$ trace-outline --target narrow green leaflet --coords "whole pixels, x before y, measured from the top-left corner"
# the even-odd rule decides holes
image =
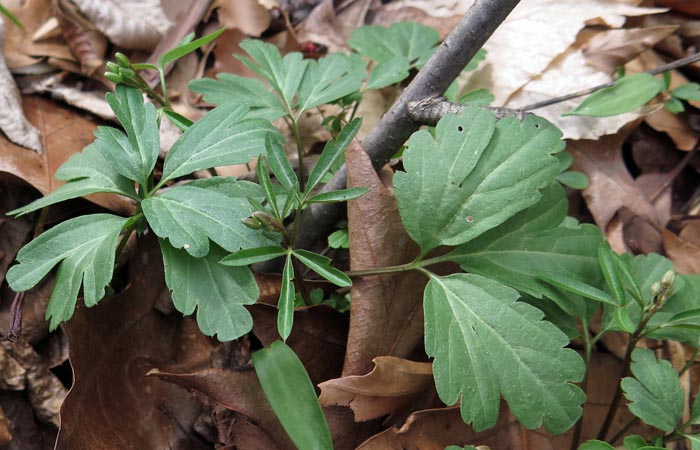
[[[251,158],[260,154],[264,148],[265,136],[269,133],[279,133],[268,120],[260,119],[246,119],[248,107],[237,103],[228,103],[220,106],[211,111],[189,128],[176,142],[166,156],[164,166],[163,175],[160,185],[164,185],[166,181],[201,170],[223,165],[247,163]]]
[[[607,285],[616,301],[618,305],[626,305],[626,295],[624,289],[622,276],[618,267],[618,256],[611,250],[607,244],[598,246],[598,260]]]
[[[274,258],[286,255],[288,250],[278,246],[267,246],[265,247],[257,247],[238,251],[223,258],[220,262],[221,264],[229,266],[245,266],[256,263],[267,261]]]
[[[89,307],[98,303],[104,296],[106,286],[111,280],[114,266],[115,250],[120,231],[128,219],[108,214],[95,214],[75,218],[64,222],[48,230],[22,248],[17,255],[18,265],[11,267],[7,273],[6,278],[11,288],[17,292],[25,291],[37,285],[53,267],[59,264],[55,284],[45,316],[50,320],[50,330],[54,329],[62,322],[72,318],[80,289],[82,284],[85,304]]]
[[[590,440],[579,446],[578,450],[615,450],[615,448],[609,444],[603,441],[597,440]]]
[[[562,348],[570,342],[565,334],[550,323],[542,320],[543,312],[525,303],[517,301],[519,295],[516,291],[493,280],[472,274],[457,274],[446,277],[431,276],[424,295],[426,353],[434,358],[433,368],[436,385],[441,400],[450,406],[461,400],[462,419],[467,423],[471,423],[476,431],[487,429],[496,423],[501,394],[516,417],[528,430],[542,425],[553,434],[563,433],[581,416],[585,394],[571,382],[581,381],[585,369],[582,359],[574,350]]]
[[[295,257],[306,266],[322,277],[340,287],[347,287],[352,285],[350,278],[341,271],[332,267],[330,258],[305,250],[298,249],[293,252]]]
[[[299,88],[298,97],[299,113],[317,106],[335,101],[360,89],[366,74],[366,64],[358,55],[334,53],[323,57],[317,61],[310,60],[308,68]]]
[[[667,360],[658,360],[652,351],[647,349],[638,348],[633,351],[631,369],[634,378],[628,376],[622,380],[621,385],[626,397],[630,402],[629,408],[632,413],[646,423],[663,431],[670,432],[676,428],[682,415],[685,402],[684,393],[679,381],[678,374]]]
[[[291,253],[287,253],[285,264],[282,275],[281,290],[278,306],[278,321],[277,319],[278,332],[284,341],[288,338],[292,330],[294,314],[294,303],[295,291],[293,282],[294,276],[294,270],[291,257]]]
[[[202,257],[208,253],[210,239],[228,251],[233,252],[246,248],[274,245],[278,242],[267,237],[260,232],[247,227],[240,221],[255,212],[247,199],[244,191],[239,194],[235,188],[236,181],[231,181],[233,185],[228,195],[196,185],[187,184],[169,189],[159,195],[145,199],[142,203],[142,209],[150,226],[159,237],[168,239],[173,247],[185,249],[193,257]]]
[[[700,84],[696,83],[685,83],[670,92],[671,96],[680,99],[694,101],[700,101]]]
[[[247,58],[239,55],[235,56],[240,60],[251,70],[265,79],[280,95],[287,108],[291,109],[292,102],[310,61],[304,60],[302,54],[298,52],[288,53],[283,59],[277,46],[258,40],[244,40],[240,45],[252,58]]]
[[[15,15],[9,10],[4,6],[0,3],[0,14],[2,14],[6,16],[9,20],[22,30],[24,30],[25,29],[23,25]]]
[[[424,253],[440,245],[457,245],[465,243],[502,223],[520,211],[537,203],[541,196],[540,190],[550,184],[559,171],[558,159],[551,155],[564,149],[561,133],[555,126],[540,117],[529,115],[521,122],[514,118],[504,118],[497,123],[490,112],[476,106],[467,105],[461,115],[449,115],[440,120],[435,130],[435,138],[426,130],[415,132],[408,141],[408,148],[404,153],[404,165],[406,172],[397,172],[394,178],[395,190],[403,223],[411,236],[420,246]]]
[[[194,125],[192,121],[178,113],[170,109],[166,108],[161,109],[163,115],[174,125],[184,132],[191,126]]]
[[[401,56],[397,56],[378,63],[375,67],[374,67],[366,84],[366,88],[371,89],[378,89],[395,84],[407,78],[409,75],[410,64],[408,58]]]
[[[366,188],[351,188],[319,194],[310,198],[306,203],[325,203],[344,202],[356,199],[365,194],[369,190]]]
[[[606,117],[618,115],[635,110],[653,99],[664,87],[663,81],[658,79],[647,73],[638,73],[620,78],[613,86],[599,90],[587,97],[577,108],[563,115],[579,115],[599,117]]]
[[[315,188],[343,155],[345,151],[359,131],[362,123],[362,119],[356,118],[345,126],[341,130],[336,139],[327,141],[317,163],[309,174],[306,191],[309,192]]]
[[[81,153],[77,153],[70,157],[58,170],[55,175],[56,179],[69,181],[44,197],[8,213],[12,215],[17,214],[25,214],[62,201],[95,193],[113,193],[127,196],[136,199],[137,195],[134,188],[135,183],[117,172],[109,161],[102,154],[102,148],[95,143],[91,143]]]
[[[285,153],[283,145],[283,140],[277,139],[277,135],[267,135],[265,139],[265,143],[267,158],[269,164],[272,171],[279,182],[283,186],[288,190],[292,190],[299,182],[297,177]]]
[[[500,225],[486,232],[480,237],[456,248],[448,257],[459,264],[466,271],[494,279],[536,298],[548,297],[569,314],[580,316],[586,311],[582,301],[540,281],[541,276],[554,273],[598,286],[602,279],[595,252],[603,239],[598,228],[589,224],[566,228],[563,224],[569,206],[562,187],[554,183],[543,191],[543,198],[533,206],[518,213]]]
[[[111,147],[103,152],[103,156],[111,160],[117,171],[126,177],[138,182],[143,186],[147,186],[149,177],[155,165],[160,148],[160,137],[155,108],[152,103],[145,103],[142,95],[138,89],[118,85],[114,93],[108,92],[105,97],[126,132],[126,137],[121,131],[108,127],[99,127],[96,133],[98,145]]]
[[[168,64],[175,61],[192,52],[212,41],[222,34],[225,30],[225,27],[210,34],[195,40],[183,43],[169,50],[158,58],[158,64],[163,68]]]
[[[253,320],[244,305],[254,304],[260,294],[253,273],[246,267],[228,267],[218,263],[227,253],[213,245],[209,254],[202,258],[194,258],[184,251],[176,249],[163,240],[159,240],[163,256],[166,284],[172,292],[172,300],[178,311],[185,315],[192,314],[197,308],[197,322],[201,331],[208,336],[216,336],[219,341],[228,341],[236,339],[252,330]]]
[[[284,105],[278,96],[268,90],[262,81],[257,79],[249,78],[226,73],[217,74],[217,79],[198,79],[190,81],[188,85],[191,90],[204,95],[204,100],[217,105],[221,105],[226,103],[245,104],[249,106],[248,118],[262,118],[272,121],[284,116],[287,112]]]
[[[274,341],[269,348],[254,352],[252,356],[254,367],[266,397],[285,430],[298,449],[306,450],[333,450],[333,445],[331,435],[313,385],[302,363],[292,349],[282,342]]]
[[[440,39],[439,33],[434,29],[415,22],[402,22],[394,24],[387,28],[376,25],[360,27],[352,31],[348,45],[363,56],[380,63],[384,62],[396,57],[403,57],[411,68],[422,66],[432,54],[433,50]]]

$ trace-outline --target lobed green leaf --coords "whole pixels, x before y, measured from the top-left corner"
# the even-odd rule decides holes
[[[437,30],[415,22],[399,22],[387,28],[376,25],[365,26],[357,28],[351,32],[348,45],[361,55],[377,62],[382,63],[397,57],[405,58],[411,68],[421,67],[432,54],[440,38]]]
[[[320,105],[333,102],[359,90],[366,75],[366,64],[358,55],[334,53],[323,57],[317,61],[310,60],[308,68],[299,87],[298,96],[299,113]]]

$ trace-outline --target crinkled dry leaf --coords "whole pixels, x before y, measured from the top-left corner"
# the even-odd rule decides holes
[[[497,423],[494,427],[484,432],[476,433],[462,421],[458,407],[418,411],[410,416],[401,427],[393,427],[372,437],[359,446],[356,450],[400,450],[409,449],[432,450],[441,450],[450,445],[485,445],[495,449],[524,450],[536,450],[526,446],[523,437],[523,430],[506,407],[501,408]]]
[[[364,277],[354,280],[352,288],[351,321],[343,375],[363,375],[371,371],[373,358],[384,355],[406,357],[419,341],[423,333],[422,293],[427,279],[419,273],[406,272],[394,275]],[[349,187],[366,187],[370,190],[359,199],[348,202],[348,226],[351,244],[351,270],[357,270],[395,265],[408,262],[417,255],[418,250],[403,227],[394,195],[380,180],[372,167],[370,159],[357,141],[353,141],[346,152]]]
[[[266,8],[262,6],[259,0],[216,0],[213,5],[214,8],[218,8],[218,13],[219,23],[226,28],[236,28],[248,35],[259,37],[263,31],[267,29],[270,24],[270,17]]]
[[[700,274],[700,222],[696,221],[689,221],[681,231],[679,236],[665,229],[662,230],[663,241],[666,252],[669,258],[673,261],[675,269],[678,273],[695,274]]]
[[[13,344],[3,341],[0,345],[0,388],[6,390],[24,390],[26,386],[26,371],[19,362],[15,360],[10,348],[7,347]]]
[[[55,171],[73,154],[80,151],[94,140],[92,132],[96,129],[97,123],[72,110],[40,97],[24,97],[24,106],[28,120],[35,124],[42,134],[44,153],[40,155],[13,144],[0,136],[0,172],[5,172],[20,178],[31,185],[44,195],[56,189],[61,183],[54,178]],[[134,207],[132,203],[121,197],[114,195],[98,195],[87,197],[98,204],[119,213],[131,213]]]
[[[0,20],[0,128],[11,141],[17,144],[33,150],[39,153],[42,153],[41,137],[39,133],[25,117],[22,107],[21,96],[7,67],[3,55],[3,50],[5,46],[6,28],[4,21]]]
[[[104,62],[103,58],[108,44],[106,37],[91,23],[79,12],[75,4],[69,0],[53,0],[55,12],[61,29],[62,34],[72,52],[79,60],[83,73],[89,76],[93,74]]]
[[[168,29],[172,24],[163,11],[160,0],[72,0],[83,14],[103,33],[115,44],[128,49],[153,50]]]
[[[338,405],[349,406],[355,412],[355,421],[363,421],[384,416],[393,413],[398,409],[411,404],[427,391],[434,388],[432,372],[432,364],[428,362],[416,362],[388,356],[381,356],[374,359],[375,368],[365,376],[351,376],[327,381],[319,385],[321,392],[320,401],[322,405]]]
[[[189,427],[201,409],[188,393],[154,378],[145,378],[145,374],[154,367],[174,366],[181,370],[197,370],[209,364],[212,345],[211,341],[189,328],[183,328],[184,321],[177,315],[165,316],[152,308],[165,288],[162,264],[156,241],[152,237],[140,240],[138,251],[130,261],[129,285],[123,292],[103,300],[92,308],[78,307],[74,317],[63,326],[70,343],[70,358],[74,376],[74,384],[61,409],[61,428],[55,450],[88,450],[184,448],[178,443],[183,437],[179,428],[168,415],[163,413],[163,407],[174,413],[183,426]]]
[[[668,25],[646,28],[615,29],[600,33],[596,33],[582,48],[584,54],[589,63],[599,70],[605,73],[613,73],[618,67],[623,65],[639,54],[651,48],[660,41],[673,33],[678,27],[674,25]]]
[[[10,423],[9,429],[12,434],[12,440],[2,447],[5,450],[53,450],[56,434],[55,427],[45,425],[38,421],[31,406],[22,392],[0,392],[0,405]]]

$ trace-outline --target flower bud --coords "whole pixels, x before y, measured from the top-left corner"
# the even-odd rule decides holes
[[[261,211],[257,211],[252,214],[253,218],[259,221],[264,229],[270,231],[280,232],[284,232],[284,228],[282,224],[273,217],[265,212]]]
[[[258,230],[262,228],[262,223],[260,223],[260,221],[253,217],[249,217],[241,220],[242,223],[249,228],[256,230]]]
[[[672,270],[668,270],[663,276],[661,282],[661,286],[665,289],[670,289],[672,286],[675,280],[676,275],[674,271]]]
[[[131,62],[127,56],[120,52],[115,53],[115,58],[119,66],[126,68],[130,68],[131,64]]]
[[[655,282],[651,287],[651,293],[652,297],[657,297],[662,291],[662,286],[660,282]]]
[[[119,74],[112,72],[105,72],[105,75],[104,73],[105,78],[117,84],[121,83],[123,82],[123,78]]]
[[[119,73],[120,69],[119,65],[112,62],[106,62],[106,64],[105,65],[109,72],[110,71],[115,73]]]
[[[136,74],[134,70],[127,68],[121,68],[119,74],[126,80],[132,80]]]

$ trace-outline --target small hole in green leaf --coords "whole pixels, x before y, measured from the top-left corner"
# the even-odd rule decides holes
[[[458,128],[457,128],[459,132],[462,132],[463,131],[463,127],[462,126],[458,126]]]
[[[473,222],[474,218],[472,215],[468,215],[467,217],[466,215],[466,221],[469,223]]]
[[[539,128],[540,126],[537,122],[535,125],[535,128]]]

